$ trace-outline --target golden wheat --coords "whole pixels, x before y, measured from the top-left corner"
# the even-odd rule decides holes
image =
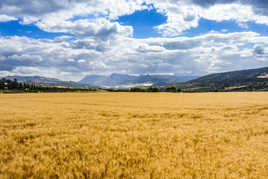
[[[172,93],[63,93],[61,94],[28,94],[0,95],[0,178],[268,178],[268,93],[200,93],[196,94]]]

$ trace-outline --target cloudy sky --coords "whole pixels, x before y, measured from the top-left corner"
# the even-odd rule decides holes
[[[268,0],[263,0],[0,0],[0,76],[13,75],[38,75],[57,78],[65,80],[79,80],[88,74],[104,74],[117,73],[140,74],[148,73],[153,74],[159,74],[174,73],[184,75],[200,75],[211,73],[268,66]]]

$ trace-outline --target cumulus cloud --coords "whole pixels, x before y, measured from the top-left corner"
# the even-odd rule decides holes
[[[89,0],[91,1],[83,0],[60,0],[62,1],[54,0],[48,0],[44,1],[38,0],[1,0],[0,5],[0,14],[4,14],[10,16],[18,17],[29,23],[41,20],[42,21],[48,21],[53,20],[53,22],[58,23],[69,19],[78,16],[86,16],[90,14],[96,16],[104,16],[110,19],[115,19],[119,16],[132,13],[138,10],[146,8],[143,0],[132,0],[128,1],[124,0]]]
[[[52,23],[45,24],[41,22],[37,23],[37,26],[47,31],[52,32],[63,32],[72,34],[76,35],[80,37],[92,37],[100,39],[105,40],[109,39],[117,35],[130,36],[132,36],[133,32],[133,28],[129,26],[122,26],[117,22],[111,22],[103,18],[99,19],[90,20],[86,19],[74,21],[64,21],[60,23],[56,24]]]
[[[39,1],[25,0],[2,0],[0,3],[0,17],[4,15],[10,18],[5,18],[6,20],[10,20],[19,18],[23,20],[21,23],[35,23],[42,29],[48,31],[71,31],[80,35],[94,32],[92,30],[93,26],[101,26],[97,28],[103,28],[104,19],[107,21],[115,20],[120,16],[130,14],[138,10],[147,9],[152,8],[152,4],[157,10],[157,11],[167,16],[167,23],[156,27],[157,30],[165,36],[174,36],[178,35],[185,30],[192,28],[197,27],[200,18],[219,21],[228,20],[232,20],[237,21],[238,24],[245,25],[245,22],[253,21],[260,24],[268,24],[268,2],[264,0],[247,0],[245,1],[237,0],[183,0],[179,1],[169,0],[164,1],[160,0],[84,0],[64,0],[60,1],[56,0]],[[103,29],[102,33],[111,33],[121,26],[112,24],[115,26]],[[88,17],[95,19],[101,19],[96,22],[89,21]],[[79,29],[83,26],[91,28],[88,32],[87,29]],[[130,31],[129,27],[123,28],[128,32]],[[79,20],[82,17],[88,20]],[[78,20],[74,20],[77,16]]]
[[[267,11],[268,5],[268,1],[266,0],[192,0],[193,3],[201,6],[206,7],[214,6],[218,4],[226,4],[235,3],[239,3],[252,6],[255,13],[264,15],[268,15]]]
[[[73,43],[71,45],[72,48],[75,49],[92,49],[100,52],[104,52],[110,49],[110,43],[111,43],[110,41],[106,41],[98,42],[96,40],[92,39],[85,39],[81,40],[77,40],[73,41]]]
[[[0,22],[19,19],[22,24],[32,23],[47,32],[61,32],[71,35],[56,38],[52,40],[44,39],[33,39],[25,37],[0,37],[0,75],[17,74],[43,75],[68,80],[80,80],[85,74],[96,73],[129,73],[133,74],[142,73],[163,73],[200,74],[266,66],[268,62],[267,55],[268,37],[252,32],[223,33],[213,32],[204,35],[193,37],[184,37],[178,36],[184,31],[198,26],[200,18],[218,21],[233,20],[245,29],[250,21],[261,24],[268,24],[268,2],[263,0],[249,0],[245,1],[237,0],[183,0],[179,1],[171,0],[89,0],[49,0],[45,1],[21,0],[0,0]],[[132,13],[139,10],[152,8],[152,4],[158,12],[167,16],[167,22],[154,28],[164,36],[160,38],[138,39],[133,38],[133,27],[119,24],[116,20],[120,16]]]
[[[197,75],[209,73],[265,66],[268,62],[264,57],[267,53],[265,46],[268,46],[267,39],[260,35],[253,32],[219,33],[212,32],[205,35],[194,37],[158,38],[142,39],[135,39],[128,37],[121,36],[113,41],[102,41],[91,38],[80,40],[65,41],[32,39],[24,37],[0,37],[0,71],[10,74],[30,74],[43,75],[68,80],[78,80],[87,74],[110,73],[114,72],[135,74],[146,73],[170,73],[193,74]],[[251,42],[252,46],[247,45]]]
[[[268,14],[259,12],[261,8],[263,12],[265,9],[267,13],[268,4],[261,1],[249,1],[227,0],[221,0],[203,1],[199,0],[185,1],[177,1],[169,0],[165,1],[157,0],[155,1],[151,1],[159,11],[167,15],[167,23],[156,27],[157,30],[165,36],[177,36],[182,32],[188,29],[198,27],[200,18],[221,22],[220,21],[232,20],[245,27],[246,22],[254,22],[260,24],[264,24],[268,25]]]

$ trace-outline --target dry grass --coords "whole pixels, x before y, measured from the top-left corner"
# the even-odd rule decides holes
[[[268,178],[268,93],[212,93],[190,94],[146,93],[65,93],[63,94],[32,94],[0,95],[0,178],[126,178]]]

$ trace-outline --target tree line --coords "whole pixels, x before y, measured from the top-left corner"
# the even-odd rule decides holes
[[[54,87],[42,86],[38,84],[21,82],[18,82],[17,79],[12,80],[10,79],[3,78],[1,79],[0,80],[0,91],[5,92],[74,92],[79,91],[83,92],[92,91],[96,91],[96,89],[92,88],[76,88],[58,87]]]

